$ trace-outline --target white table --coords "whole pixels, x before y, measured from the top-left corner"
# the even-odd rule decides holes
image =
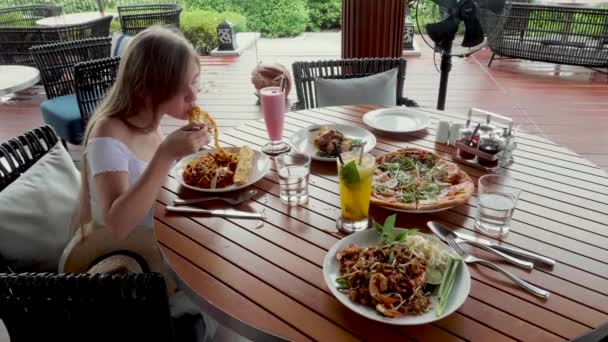
[[[6,95],[29,88],[37,83],[40,79],[40,73],[38,69],[29,66],[11,65],[0,65],[0,83],[0,96]]]
[[[49,17],[37,20],[36,24],[40,26],[57,26],[79,24],[85,23],[102,17],[99,11],[94,12],[87,12],[66,14],[57,16]],[[110,13],[106,12],[104,16],[111,16],[115,18],[118,16],[116,13]]]

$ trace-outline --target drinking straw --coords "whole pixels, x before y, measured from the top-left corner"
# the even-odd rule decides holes
[[[345,164],[344,161],[341,156],[341,151],[339,145],[334,141],[332,141],[333,144],[335,148],[338,153],[338,158],[342,166],[343,165]]]
[[[281,92],[284,92],[286,83],[285,80],[286,82],[285,76],[282,76],[281,79],[280,84],[280,88]]]
[[[361,165],[362,163],[362,159],[364,148],[367,142],[368,141],[364,141],[361,145],[360,150],[360,154],[358,164]]]

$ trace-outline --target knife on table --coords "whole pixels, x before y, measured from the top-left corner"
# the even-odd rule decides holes
[[[458,237],[464,240],[476,242],[487,246],[504,253],[508,254],[512,256],[531,261],[537,264],[541,264],[550,267],[554,267],[556,263],[555,260],[545,257],[541,255],[516,248],[497,244],[485,239],[472,236],[455,231],[454,232]]]
[[[252,212],[230,209],[210,209],[212,210],[205,209],[188,207],[184,207],[166,206],[166,210],[172,212],[176,212],[198,214],[202,214],[223,217],[237,218],[250,219],[266,219],[262,213]]]

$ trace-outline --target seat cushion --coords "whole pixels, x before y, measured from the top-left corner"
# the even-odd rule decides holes
[[[133,37],[129,35],[119,32],[114,32],[112,36],[111,49],[111,57],[122,57],[123,54],[128,45],[129,45],[130,41]]]
[[[398,69],[396,68],[385,72],[361,78],[343,79],[327,79],[317,78],[314,82],[318,107],[347,105],[368,104],[388,106],[396,106],[397,93],[397,81]]]
[[[52,126],[60,137],[72,144],[78,145],[81,142],[84,131],[84,123],[82,119],[80,111],[78,107],[77,99],[75,94],[71,94],[44,101],[41,105],[41,109],[44,121],[46,123]]]
[[[0,257],[16,272],[57,272],[58,265],[61,254],[69,239],[69,223],[77,201],[81,181],[79,172],[62,144],[59,142],[39,160],[18,178],[0,193]]]

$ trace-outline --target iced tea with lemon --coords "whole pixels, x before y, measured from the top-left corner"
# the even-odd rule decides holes
[[[341,154],[344,164],[338,159],[338,174],[340,190],[341,206],[342,216],[338,219],[337,224],[338,228],[343,231],[348,233],[365,229],[373,226],[373,221],[369,216],[370,197],[372,190],[372,181],[374,172],[376,167],[375,162],[375,158],[371,154],[363,153],[360,160],[360,151],[355,151]]]

